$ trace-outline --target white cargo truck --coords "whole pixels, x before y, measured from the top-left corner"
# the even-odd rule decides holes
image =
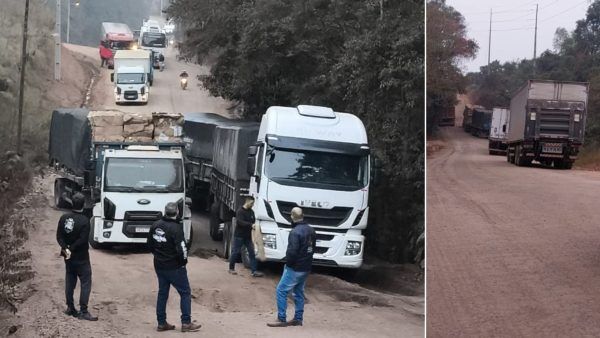
[[[507,147],[506,139],[507,131],[510,115],[510,110],[503,108],[499,108],[495,107],[492,112],[492,116],[490,132],[489,137],[489,145],[488,147],[490,155],[505,155]]]
[[[118,50],[114,57],[114,72],[111,76],[111,79],[114,83],[114,92],[116,105],[129,102],[135,102],[147,104],[149,100],[149,88],[153,82],[153,72],[151,52],[144,50]]]

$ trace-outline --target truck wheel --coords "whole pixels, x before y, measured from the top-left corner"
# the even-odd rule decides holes
[[[69,206],[67,202],[63,197],[64,187],[64,180],[59,178],[55,180],[54,187],[54,199],[55,207],[60,209],[61,208],[68,208]]]
[[[568,170],[572,169],[573,163],[574,162],[570,162],[566,161],[563,164],[563,168],[567,170]]]
[[[209,232],[211,237],[214,241],[218,241],[223,240],[224,230],[223,232],[219,232],[219,226],[221,222],[219,218],[219,206],[218,202],[214,202],[216,203],[213,203],[210,210],[209,225]]]

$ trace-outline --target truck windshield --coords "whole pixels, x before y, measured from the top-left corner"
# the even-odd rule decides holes
[[[133,41],[111,41],[111,48],[115,50],[126,50],[131,49],[132,45],[133,45]]]
[[[368,182],[368,156],[363,156],[295,150],[286,150],[270,147],[267,151],[265,160],[266,174],[270,179],[278,183],[286,185],[302,186],[336,190],[352,191],[364,188]]]
[[[181,160],[173,159],[141,158],[109,158],[106,162],[104,184],[104,190],[108,192],[155,192],[163,193],[184,192],[183,177],[183,166]]]
[[[142,46],[145,47],[159,47],[163,48],[166,47],[166,38],[165,34],[155,33],[144,33],[143,35],[142,42]]]
[[[146,74],[132,73],[118,73],[117,76],[117,83],[120,84],[143,84],[144,82],[144,75]]]

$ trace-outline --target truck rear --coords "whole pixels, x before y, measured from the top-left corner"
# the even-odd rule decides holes
[[[471,123],[470,132],[473,136],[480,137],[488,137],[490,129],[491,124],[492,112],[488,110],[481,107],[475,107],[472,111],[472,119]]]
[[[519,166],[528,166],[534,160],[546,165],[559,169],[570,169],[577,157],[584,140],[589,84],[584,83],[536,80],[529,80],[516,93],[511,100],[509,124],[507,138],[508,147],[506,160]]]
[[[443,109],[442,108],[440,119],[438,123],[438,126],[455,126],[455,108],[453,107],[447,107]]]
[[[187,194],[192,199],[194,207],[199,209],[206,210],[209,208],[212,202],[210,199],[210,184],[211,180],[214,139],[214,132],[217,126],[228,124],[230,120],[220,115],[209,113],[184,113],[183,132],[184,136],[183,140],[185,145],[185,161],[187,180]],[[220,236],[211,231],[211,236],[215,239]]]
[[[80,192],[86,197],[86,210],[92,215],[89,242],[95,249],[118,244],[146,243],[146,236],[152,223],[161,218],[166,204],[170,202],[178,203],[180,210],[180,222],[183,228],[186,240],[190,243],[192,239],[191,214],[186,202],[185,191],[185,178],[182,143],[175,138],[159,142],[159,138],[145,137],[136,138],[132,136],[125,138],[124,133],[129,129],[140,130],[138,126],[127,128],[122,113],[113,111],[91,112],[86,109],[57,109],[52,115],[49,152],[51,164],[57,171],[60,177],[55,180],[54,191],[55,205],[60,208],[69,207],[73,193]]]
[[[490,155],[505,155],[507,147],[506,138],[507,131],[508,125],[508,121],[510,117],[510,110],[503,108],[493,108],[492,113],[491,127],[490,128],[488,149]]]

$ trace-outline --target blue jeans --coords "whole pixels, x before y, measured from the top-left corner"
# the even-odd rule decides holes
[[[185,267],[181,267],[181,268],[170,270],[155,269],[158,280],[159,288],[157,300],[157,306],[156,310],[158,325],[165,325],[167,317],[166,312],[166,307],[171,284],[176,289],[180,296],[181,320],[182,324],[187,324],[191,323],[191,291],[187,274],[187,271]]]
[[[276,290],[278,313],[278,321],[286,321],[287,297],[289,291],[293,290],[294,301],[295,305],[295,311],[294,320],[303,321],[304,303],[304,288],[309,272],[298,272],[294,270],[286,265],[279,283]]]
[[[249,236],[248,238],[242,237],[234,236],[234,239],[232,251],[229,262],[229,269],[234,271],[235,267],[235,263],[240,260],[241,256],[241,250],[242,246],[245,246],[248,252],[250,260],[251,270],[254,273],[257,269],[257,264],[253,245],[252,240]]]

